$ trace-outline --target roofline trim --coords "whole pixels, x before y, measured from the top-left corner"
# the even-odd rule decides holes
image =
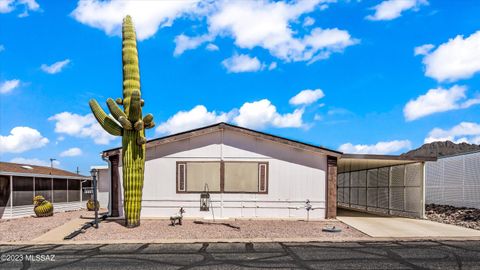
[[[386,155],[366,154],[350,154],[346,153],[342,155],[341,159],[366,159],[387,160],[391,160],[412,161],[435,161],[438,159],[434,157],[408,157],[397,155]]]
[[[85,180],[89,180],[90,178],[91,177],[73,176],[62,176],[56,175],[42,174],[22,173],[14,172],[0,171],[0,175],[13,176],[33,177],[45,178],[49,178],[68,179]]]
[[[324,154],[328,154],[339,157],[343,154],[342,152],[319,146],[287,138],[271,134],[242,127],[223,122],[215,124],[194,129],[153,139],[147,141],[147,144],[153,142],[165,140],[187,134],[209,129],[216,128],[220,130],[227,128],[229,129],[249,132],[257,135],[261,135],[267,137],[263,139],[275,141],[274,139],[278,139],[312,148],[322,150],[318,152],[327,152]],[[108,156],[111,154],[113,154],[121,149],[121,147],[117,147],[115,148],[109,149],[102,152],[103,156]],[[287,144],[280,141],[279,143]],[[294,147],[294,145],[288,145]]]

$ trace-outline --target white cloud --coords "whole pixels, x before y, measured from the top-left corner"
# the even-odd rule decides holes
[[[480,96],[472,99],[466,99],[466,93],[467,87],[455,85],[449,89],[445,89],[440,87],[435,89],[431,89],[425,94],[418,97],[414,100],[410,100],[404,107],[404,115],[407,121],[411,121],[435,113],[467,108],[476,104],[480,104]]]
[[[116,138],[116,137],[109,134],[105,131],[103,129],[91,113],[84,116],[68,112],[62,112],[51,117],[47,119],[55,122],[55,132],[62,134],[66,134],[71,136],[83,138],[89,138],[93,139],[96,144],[106,145]]]
[[[429,132],[428,137],[423,141],[426,143],[430,143],[436,141],[448,141],[446,140],[452,141],[456,143],[464,142],[476,144],[480,144],[480,124],[472,122],[462,122],[455,126],[450,129],[446,130],[439,128],[435,128]]]
[[[375,13],[372,15],[367,15],[366,19],[375,21],[382,20],[392,20],[396,18],[400,17],[402,12],[412,9],[412,10],[416,11],[423,5],[428,5],[428,1],[424,0],[386,0],[375,6],[371,8],[375,10]]]
[[[276,107],[267,99],[263,99],[255,102],[247,102],[242,105],[238,111],[238,115],[233,118],[233,122],[241,126],[256,129],[262,129],[269,126],[284,128],[291,127],[302,127],[303,123],[302,119],[303,113],[303,109],[298,109],[291,113],[284,114],[282,115],[278,113]]]
[[[19,15],[19,17],[24,17],[28,16],[28,11],[39,11],[40,7],[38,3],[34,0],[16,0],[18,1],[12,0],[0,0],[0,13],[9,13],[15,10],[17,7],[22,6],[24,7],[24,12]]]
[[[337,52],[342,52],[346,47],[357,44],[360,40],[353,39],[347,31],[336,29],[338,28],[328,29],[314,28],[310,35],[304,37],[303,41],[303,45],[305,45],[305,49],[301,53],[296,55],[292,59],[296,61],[309,61],[308,64],[312,63],[319,60],[328,59],[332,53]]]
[[[222,65],[226,68],[229,73],[230,73],[252,72],[261,70],[265,68],[265,64],[261,63],[258,59],[257,57],[253,57],[253,58],[247,55],[242,54],[240,55],[235,55],[222,61]]]
[[[124,15],[130,14],[135,24],[138,39],[141,40],[147,39],[153,36],[159,28],[171,26],[174,20],[178,18],[193,12],[202,12],[202,7],[198,6],[200,1],[195,0],[173,1],[132,1],[112,0],[108,1],[92,0],[79,1],[76,8],[71,14],[79,22],[102,30],[109,35],[119,35],[121,32],[121,26]]]
[[[399,151],[403,149],[407,150],[411,149],[411,142],[408,140],[395,140],[391,141],[382,141],[372,145],[364,145],[360,144],[354,145],[351,143],[347,143],[343,144],[339,147],[339,151],[346,153],[359,154],[391,154]]]
[[[78,156],[82,154],[82,150],[80,148],[76,147],[65,150],[59,154],[61,155],[59,156],[64,157],[71,157]]]
[[[175,41],[176,46],[174,52],[174,56],[178,56],[182,54],[183,54],[184,51],[194,49],[206,42],[212,41],[213,37],[206,35],[195,37],[190,37],[183,34],[176,36]]]
[[[197,105],[189,111],[180,111],[171,117],[165,122],[161,124],[156,128],[156,132],[160,134],[170,134],[193,129],[213,124],[220,122],[227,122],[229,117],[227,113],[218,113],[214,111],[209,112],[205,106],[201,105]]]
[[[43,137],[39,131],[35,129],[28,127],[24,127],[20,126],[14,128],[10,131],[10,135],[4,136],[0,135],[0,153],[21,153],[33,149],[40,148],[46,145],[49,141],[47,138]]]
[[[322,90],[320,89],[310,90],[312,89],[305,89],[307,90],[303,90],[296,95],[290,99],[289,103],[293,105],[307,105],[311,104],[324,97],[325,96]]]
[[[42,160],[35,158],[26,158],[18,157],[10,160],[10,162],[20,164],[33,165],[50,167],[51,165],[50,161]],[[54,168],[57,167],[57,169],[60,165],[60,162],[56,160],[55,159],[52,163]]]
[[[332,1],[312,0],[310,1],[287,2],[281,1],[225,1],[217,2],[217,7],[212,9],[207,19],[209,34],[203,35],[213,38],[219,36],[228,36],[233,38],[236,46],[240,48],[249,49],[260,47],[269,51],[271,55],[288,62],[293,61],[309,61],[313,59],[326,59],[334,52],[341,52],[347,47],[359,42],[352,38],[348,32],[337,28],[329,29],[314,28],[311,32],[303,36],[297,36],[297,32],[292,28],[292,24],[297,22],[301,15],[314,11],[320,3]]]
[[[414,48],[414,54],[415,56],[420,55],[427,55],[435,46],[432,44],[425,44]]]
[[[332,108],[328,110],[327,115],[331,116],[340,115],[351,115],[354,113],[344,108]]]
[[[219,49],[220,48],[216,45],[212,43],[209,43],[206,47],[207,50],[210,51],[218,51]]]
[[[170,134],[193,129],[221,122],[231,122],[241,126],[256,129],[262,129],[267,127],[288,128],[293,127],[297,128],[305,126],[302,119],[303,113],[303,109],[298,109],[290,113],[281,114],[277,112],[276,107],[267,99],[257,101],[244,103],[239,109],[234,108],[227,113],[223,112],[208,111],[206,107],[202,105],[198,105],[188,111],[180,111],[175,114],[166,121],[160,124],[156,129],[156,134]]]
[[[268,65],[268,70],[273,70],[277,68],[277,63],[275,62],[271,62],[273,63],[270,63],[269,67]]]
[[[177,56],[190,49],[195,49],[203,43],[212,41],[219,36],[228,36],[233,38],[236,46],[249,49],[260,47],[266,49],[274,56],[287,61],[309,61],[318,55],[317,59],[324,59],[334,52],[341,52],[345,48],[358,42],[351,38],[347,31],[335,29],[326,29],[314,28],[311,33],[301,36],[293,27],[302,15],[310,13],[317,9],[323,9],[328,6],[321,4],[336,2],[332,0],[286,1],[259,0],[255,1],[219,1],[197,0],[175,1],[156,1],[87,0],[79,1],[76,8],[71,14],[79,22],[102,30],[109,35],[120,35],[122,19],[126,14],[131,14],[136,26],[138,39],[142,40],[152,37],[160,28],[170,26],[177,18],[186,17],[201,22],[207,21],[208,33],[194,37],[189,37],[184,34],[179,35],[175,40],[176,46],[174,53]],[[306,37],[312,36],[313,31],[323,31],[325,35],[310,37],[316,39],[320,38],[330,40],[330,45],[318,47],[308,43]],[[306,25],[312,23],[312,19],[306,19]],[[343,36],[339,36],[337,32],[342,32]],[[331,44],[336,39],[341,38]]]
[[[462,35],[458,35],[453,39],[451,39],[447,42],[440,45],[433,51],[427,54],[423,59],[423,63],[425,66],[425,75],[440,81],[455,81],[461,79],[466,79],[470,78],[475,74],[480,71],[480,31],[478,31],[465,39]]]
[[[55,74],[61,72],[63,68],[67,66],[71,61],[68,59],[64,59],[66,60],[56,62],[50,65],[43,64],[41,65],[41,69],[45,72],[51,74]]]
[[[14,0],[0,0],[0,13],[8,13],[14,10],[15,8],[14,4]]]
[[[315,23],[315,19],[309,16],[308,16],[304,19],[303,26],[306,27],[313,25]]]
[[[1,83],[0,86],[0,94],[4,94],[8,93],[12,91],[16,88],[20,86],[20,80],[16,79],[12,79],[14,80],[7,80]]]

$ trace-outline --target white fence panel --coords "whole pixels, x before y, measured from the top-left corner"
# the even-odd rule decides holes
[[[441,158],[434,162],[427,162],[425,175],[426,195],[426,203],[450,205],[458,207],[467,207],[480,208],[480,152],[466,154]]]
[[[423,163],[412,163],[412,164],[392,166],[387,167],[341,173],[338,177],[338,192],[337,201],[339,206],[347,208],[365,210],[369,212],[377,212],[385,214],[415,217],[422,217],[424,208],[423,195]]]

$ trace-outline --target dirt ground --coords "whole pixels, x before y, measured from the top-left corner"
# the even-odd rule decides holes
[[[52,216],[39,218],[34,216],[11,219],[4,219],[0,220],[0,241],[3,242],[26,241],[30,241],[56,227],[60,226],[73,219],[87,214],[87,211],[82,210],[78,211],[73,211],[56,213]]]
[[[215,222],[202,220],[184,220],[182,226],[171,226],[169,220],[163,220],[143,219],[141,225],[136,228],[129,229],[123,226],[123,220],[108,220],[101,223],[99,229],[89,229],[84,233],[74,238],[75,241],[88,240],[124,240],[185,239],[235,239],[258,238],[312,238],[316,239],[355,238],[369,237],[337,220],[325,221],[312,221],[308,222],[302,221],[262,220],[224,220]],[[326,226],[335,226],[343,231],[336,233],[322,232],[322,228]]]

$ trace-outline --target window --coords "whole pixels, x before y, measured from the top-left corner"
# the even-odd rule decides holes
[[[52,200],[52,182],[51,178],[35,178],[35,196],[39,195],[44,196],[45,199],[51,202]]]
[[[32,205],[33,203],[33,178],[31,177],[27,177],[13,176],[13,206],[28,205]]]
[[[93,185],[91,180],[88,180],[81,183],[82,187],[82,199],[83,201],[87,201],[89,199],[93,199],[93,195],[94,194],[85,192],[88,189],[92,187],[92,185]]]
[[[68,201],[71,202],[76,201],[80,201],[80,180],[68,179]]]
[[[7,206],[8,203],[10,198],[10,178],[7,176],[0,176],[0,207],[4,207]]]
[[[208,185],[208,190],[211,192],[220,192],[220,162],[185,162],[177,164],[177,190],[180,192],[203,192],[206,184]]]
[[[63,202],[67,202],[67,179],[53,179],[53,201],[56,203]]]
[[[176,180],[177,192],[181,193],[184,192],[203,192],[206,183],[210,192],[243,193],[267,193],[268,189],[268,162],[177,162],[176,175]]]

